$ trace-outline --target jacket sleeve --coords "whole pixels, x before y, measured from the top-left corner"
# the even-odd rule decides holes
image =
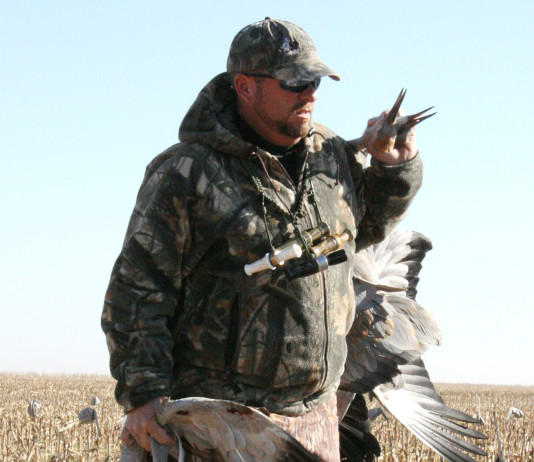
[[[105,299],[101,322],[102,328],[105,334],[110,355],[110,370],[117,383],[115,391],[116,399],[124,408],[126,412],[147,402],[153,397],[170,395],[173,364],[172,352],[173,348],[172,329],[180,304],[181,288],[191,234],[188,208],[192,200],[187,200],[189,184],[186,177],[177,169],[153,169],[149,166],[137,198],[121,252],[113,268]]]
[[[423,164],[418,153],[414,158],[407,162],[397,165],[386,165],[372,159],[370,165],[363,172],[363,178],[360,186],[362,201],[359,206],[363,212],[358,227],[358,232],[355,249],[360,250],[383,240],[404,217],[410,204],[414,198],[422,183]]]

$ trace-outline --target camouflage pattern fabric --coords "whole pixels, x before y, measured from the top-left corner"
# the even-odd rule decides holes
[[[302,171],[297,187],[274,156],[242,140],[236,125],[235,98],[226,72],[216,77],[203,89],[180,126],[180,143],[160,154],[148,166],[126,234],[123,247],[113,269],[102,314],[102,328],[106,334],[112,375],[117,379],[116,398],[127,412],[157,396],[183,397],[194,396],[235,400],[283,415],[301,415],[327,401],[337,389],[346,356],[346,334],[354,316],[354,298],[351,269],[356,249],[378,242],[401,219],[421,183],[422,165],[419,157],[399,166],[385,166],[373,161],[367,168],[364,154],[355,152],[344,140],[319,123],[302,142],[300,156],[307,159],[310,182],[305,186]],[[269,237],[277,248],[296,236],[296,228],[303,230],[317,226],[321,219],[329,225],[333,234],[349,229],[357,239],[345,245],[349,261],[305,278],[288,280],[283,268],[300,262],[291,261],[279,269],[246,276],[243,267],[270,252]],[[313,190],[318,204],[312,205],[310,191],[302,196],[304,215],[294,223],[287,210],[295,210],[300,188]],[[268,210],[264,221],[262,202]],[[258,192],[258,181],[264,197]]]
[[[303,84],[328,75],[335,80],[340,80],[339,76],[320,59],[311,37],[301,28],[289,22],[267,18],[265,20],[256,22],[245,27],[235,37],[231,45],[227,63],[227,73],[233,73],[262,70],[286,84],[294,86]]]
[[[334,394],[331,399],[318,406],[311,411],[301,416],[293,417],[271,414],[270,418],[276,423],[299,441],[305,448],[325,461],[332,462],[340,462],[339,433],[339,425],[337,413],[337,408],[336,395]]]

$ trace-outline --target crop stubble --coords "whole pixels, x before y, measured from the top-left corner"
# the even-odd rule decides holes
[[[106,376],[82,375],[47,375],[2,373],[0,377],[0,457],[3,462],[27,461],[32,462],[113,462],[119,460],[120,447],[119,436],[119,422],[123,414],[113,397],[114,380]],[[478,414],[478,395],[481,401],[481,413],[485,423],[475,427],[490,437],[480,445],[489,455],[488,460],[494,460],[497,454],[497,438],[493,423],[493,412],[496,414],[504,457],[509,461],[534,461],[534,387],[512,386],[438,384],[437,388],[447,404],[474,416]],[[382,448],[382,455],[377,462],[410,461],[439,461],[440,459],[393,419],[378,418],[373,424],[373,433],[377,436]],[[101,402],[94,406],[97,412],[101,431],[100,437],[95,423],[79,424],[78,414],[83,408],[90,407],[92,396],[97,396]],[[30,397],[41,403],[41,410],[34,419],[27,413]],[[524,417],[506,419],[510,407],[516,407],[524,411]],[[370,407],[375,406],[375,402],[371,402]]]

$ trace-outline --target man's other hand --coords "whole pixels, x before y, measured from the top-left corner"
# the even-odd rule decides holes
[[[404,133],[400,130],[401,126],[394,122],[390,123],[387,116],[390,110],[383,112],[380,116],[369,119],[364,135],[367,149],[371,156],[380,162],[390,165],[397,165],[408,161],[415,157],[418,151],[415,133],[415,127],[411,127],[408,133]],[[404,115],[399,111],[400,119]]]
[[[126,421],[121,433],[121,440],[126,446],[130,446],[137,442],[145,451],[150,451],[151,447],[150,437],[152,436],[158,443],[165,445],[171,445],[174,441],[173,437],[168,434],[164,428],[159,425],[156,419],[156,415],[155,404],[168,398],[158,397],[137,408],[134,409],[127,414]]]

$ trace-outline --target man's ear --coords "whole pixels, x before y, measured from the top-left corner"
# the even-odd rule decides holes
[[[249,77],[239,73],[234,77],[234,88],[239,99],[249,102],[252,100],[256,93],[257,85],[253,77]]]

